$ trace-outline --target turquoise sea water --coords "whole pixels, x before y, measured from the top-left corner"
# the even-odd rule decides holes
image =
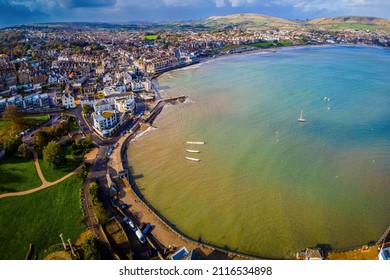
[[[164,217],[180,231],[195,239],[202,237],[205,242],[244,253],[267,257],[291,258],[296,250],[318,244],[329,244],[334,248],[345,248],[362,245],[372,240],[377,240],[390,223],[390,69],[390,50],[374,48],[332,47],[286,49],[271,53],[255,53],[221,58],[188,68],[164,74],[157,80],[163,96],[188,95],[190,100],[184,104],[166,107],[154,123],[157,128],[137,139],[129,146],[129,159],[135,175],[139,175],[137,181],[143,195]],[[296,121],[302,109],[307,122],[303,123]],[[188,145],[185,141],[206,141],[205,145]],[[200,154],[187,154],[185,149],[200,149]],[[185,156],[201,158],[200,162],[186,161]],[[323,97],[329,97],[331,101],[325,102]]]

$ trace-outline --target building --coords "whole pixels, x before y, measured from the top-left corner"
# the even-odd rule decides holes
[[[24,97],[20,95],[16,95],[8,98],[4,98],[0,99],[0,114],[4,113],[6,107],[9,106],[15,106],[20,110],[38,110],[51,107],[50,106],[49,98],[48,94],[42,94],[38,92],[37,93],[33,93]]]
[[[134,97],[130,96],[128,97],[122,97],[124,98],[115,99],[115,107],[119,112],[124,113],[133,113],[135,110],[135,102]]]
[[[150,80],[146,78],[141,78],[143,79],[136,79],[131,81],[131,88],[133,92],[146,91],[151,91],[152,87],[152,84]]]
[[[71,109],[76,108],[75,98],[72,95],[69,91],[64,90],[63,94],[61,96],[62,105],[67,109]]]
[[[126,92],[126,87],[122,85],[118,85],[114,86],[104,87],[103,92],[104,96],[107,97],[113,95],[118,95]]]
[[[105,72],[105,67],[101,65],[99,65],[98,67],[97,65],[96,72],[97,76],[98,75],[106,73]]]
[[[109,111],[113,109],[112,103],[105,99],[103,99],[96,102],[96,103],[92,105],[94,109],[94,111],[98,114],[99,114],[104,111]]]
[[[119,125],[121,120],[119,112],[117,111],[111,110],[113,111],[104,111],[99,114],[95,114],[93,117],[94,128],[99,132],[102,136],[107,137],[111,136],[117,129]]]

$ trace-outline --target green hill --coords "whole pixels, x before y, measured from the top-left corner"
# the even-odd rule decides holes
[[[267,28],[274,27],[281,28],[298,27],[299,23],[280,18],[265,15],[257,14],[231,14],[233,15],[219,16],[213,16],[208,18],[204,21],[206,25],[213,26],[224,26],[228,25],[239,26],[243,26],[250,29],[253,28],[257,29],[262,28]]]
[[[339,16],[341,17],[325,18],[320,18],[309,21],[307,24],[319,26],[332,30],[357,29],[362,30],[379,30],[390,31],[390,20],[385,19],[381,18],[362,16]]]

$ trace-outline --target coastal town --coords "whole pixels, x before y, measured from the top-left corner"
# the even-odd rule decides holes
[[[211,259],[261,259],[267,257],[247,255],[207,244],[200,238],[194,241],[178,232],[144,200],[131,171],[126,151],[132,138],[153,125],[153,121],[167,103],[172,104],[186,100],[185,96],[166,98],[161,96],[153,80],[162,73],[231,54],[257,51],[268,51],[277,52],[280,47],[332,45],[363,45],[389,48],[390,44],[390,34],[383,30],[345,29],[336,31],[304,25],[251,29],[238,25],[205,30],[189,27],[166,31],[154,27],[136,26],[128,29],[119,27],[106,28],[78,25],[24,25],[0,30],[0,138],[0,165],[22,164],[31,165],[25,173],[37,171],[36,179],[21,178],[21,183],[32,181],[27,187],[13,186],[0,188],[0,200],[38,194],[43,189],[63,183],[74,175],[81,181],[68,183],[80,185],[73,196],[76,200],[68,204],[74,206],[72,211],[81,211],[82,226],[74,230],[64,230],[75,239],[66,241],[59,233],[49,238],[52,244],[23,244],[18,255],[7,252],[1,258],[19,259],[27,254],[26,259]],[[334,252],[326,248],[307,248],[288,257],[300,259],[389,259],[389,227],[376,242],[346,251]],[[7,171],[1,171],[3,176],[18,176],[18,172],[10,167]]]

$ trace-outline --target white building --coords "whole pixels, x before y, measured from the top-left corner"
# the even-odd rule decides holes
[[[124,97],[124,98],[115,99],[115,106],[117,110],[123,113],[133,113],[135,110],[135,101],[133,97],[129,98],[128,97]]]
[[[121,86],[117,85],[118,86],[113,86],[105,87],[103,90],[104,97],[105,96],[117,95],[119,94],[127,92],[125,86]]]
[[[152,87],[152,84],[150,80],[146,78],[143,78],[141,79],[132,80],[131,83],[131,88],[133,92],[146,91],[151,91]]]
[[[105,99],[103,99],[98,101],[94,104],[93,105],[94,111],[98,114],[104,111],[108,111],[113,109],[112,103]]]
[[[119,112],[115,111],[105,111],[100,114],[96,114],[93,116],[94,128],[98,130],[102,135],[106,137],[111,136],[114,131],[115,133],[115,131],[120,123],[120,117]]]
[[[135,109],[135,100],[133,95],[129,94],[130,95],[115,96],[111,96],[111,97],[98,100],[92,100],[84,99],[80,102],[82,107],[83,107],[87,104],[94,108],[95,113],[99,114],[102,112],[107,111],[116,110],[122,113],[133,113]]]
[[[123,80],[124,84],[127,85],[131,83],[132,79],[132,77],[130,73],[126,72],[124,75]]]
[[[70,92],[65,90],[62,95],[61,97],[62,105],[67,109],[71,109],[76,108],[76,105],[75,100],[71,93]]]

